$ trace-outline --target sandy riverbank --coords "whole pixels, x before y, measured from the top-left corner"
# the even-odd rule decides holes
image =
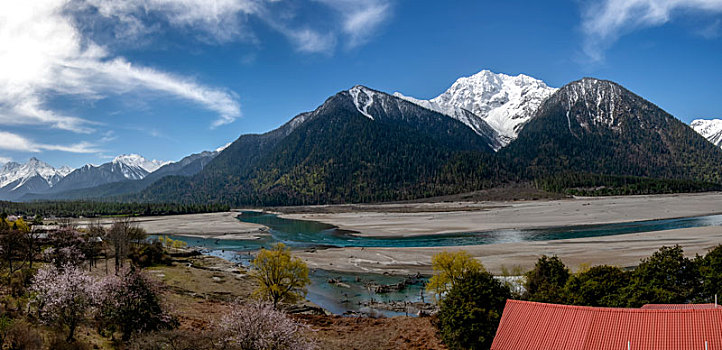
[[[710,249],[722,243],[722,227],[698,227],[654,232],[587,238],[545,241],[535,241],[456,247],[404,248],[338,248],[296,253],[313,268],[352,272],[388,273],[397,274],[431,273],[430,263],[432,255],[442,251],[465,250],[475,257],[479,258],[488,270],[499,275],[503,266],[510,270],[515,267],[521,267],[523,271],[529,270],[541,255],[557,255],[572,269],[578,268],[581,264],[594,265],[606,264],[624,267],[637,265],[641,259],[649,256],[661,247],[680,244],[688,256],[705,253]]]
[[[332,206],[317,207],[318,212],[312,212],[297,214],[280,214],[283,218],[313,220],[328,223],[343,229],[359,232],[360,236],[406,236],[505,229],[514,229],[624,222],[716,214],[722,212],[722,193],[716,193],[579,198],[556,200],[505,202],[397,204],[359,206],[359,211],[347,211],[343,208],[334,213]],[[406,205],[406,213],[398,209]],[[315,207],[309,207],[310,212]]]
[[[133,218],[133,221],[137,222],[140,227],[146,230],[149,234],[194,236],[224,239],[253,239],[260,235],[264,234],[266,227],[262,225],[240,222],[237,218],[239,212],[222,212],[218,213],[191,214],[181,215],[155,216]],[[107,226],[112,225],[113,219],[104,219],[92,220]],[[76,224],[83,226],[89,224],[91,220],[77,220]]]

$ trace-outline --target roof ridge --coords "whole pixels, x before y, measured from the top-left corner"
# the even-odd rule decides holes
[[[521,300],[509,299],[508,298],[507,303],[534,305],[539,307],[552,308],[569,308],[583,310],[588,310],[598,312],[620,312],[639,313],[662,312],[699,312],[718,311],[722,312],[722,307],[712,308],[705,307],[699,308],[667,308],[663,309],[655,308],[634,308],[612,307],[604,307],[586,306],[574,305],[556,304]],[[705,306],[713,304],[648,304],[651,305],[701,305]]]

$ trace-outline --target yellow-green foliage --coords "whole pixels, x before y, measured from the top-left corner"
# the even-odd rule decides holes
[[[19,218],[14,221],[9,221],[6,219],[0,219],[4,222],[0,223],[0,227],[4,227],[9,229],[18,230],[24,232],[29,232],[30,228],[28,224],[21,218]]]
[[[304,296],[306,292],[306,286],[310,281],[308,275],[309,271],[307,265],[299,258],[293,257],[289,249],[283,243],[278,243],[269,250],[261,249],[252,263],[252,269],[250,274],[259,284],[259,288],[253,293],[256,297],[273,302],[275,308],[279,302],[295,302]]]
[[[167,236],[160,236],[159,235],[158,240],[161,244],[167,248],[171,248],[178,249],[185,248],[187,245],[187,243],[181,240],[174,240],[171,238]]]
[[[486,271],[481,263],[466,252],[462,250],[457,252],[449,252],[445,251],[434,255],[432,258],[432,267],[434,274],[429,281],[426,287],[427,291],[432,292],[438,297],[446,293],[466,276],[472,273]]]

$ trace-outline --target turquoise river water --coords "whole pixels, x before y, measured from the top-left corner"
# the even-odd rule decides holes
[[[456,246],[593,237],[707,226],[722,226],[722,215],[716,215],[595,225],[565,226],[544,228],[515,230],[511,229],[475,232],[401,237],[362,237],[327,224],[312,221],[285,219],[273,214],[252,211],[240,212],[238,219],[243,222],[260,224],[269,228],[268,232],[259,239],[249,240],[225,240],[177,236],[191,246],[202,247],[205,254],[217,256],[245,265],[251,260],[253,251],[281,242],[295,249],[301,249],[331,247],[413,247]],[[417,302],[423,299],[428,301],[429,296],[422,294],[422,285],[411,285],[399,292],[379,294],[372,293],[365,287],[367,283],[391,284],[403,281],[407,277],[401,276],[388,276],[376,274],[357,274],[318,270],[313,270],[311,274],[311,284],[308,289],[307,299],[334,313],[341,314],[348,311],[377,312],[390,316],[397,315],[402,313],[372,309],[362,304],[371,299],[388,302],[395,301]],[[327,283],[330,278],[343,282],[343,286]]]

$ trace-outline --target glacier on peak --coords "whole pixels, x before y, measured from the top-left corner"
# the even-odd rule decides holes
[[[422,100],[407,96],[397,92],[393,95],[421,106],[449,116],[462,122],[480,135],[482,125],[478,121],[478,117],[496,131],[498,139],[498,149],[505,146],[517,137],[519,132],[534,114],[543,101],[558,89],[547,86],[543,81],[523,74],[512,76],[487,70],[482,71],[469,77],[462,77],[455,81],[450,88],[438,96],[429,100]]]

